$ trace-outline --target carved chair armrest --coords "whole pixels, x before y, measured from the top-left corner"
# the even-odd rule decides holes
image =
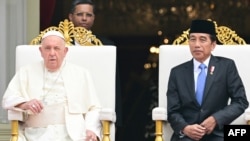
[[[18,136],[19,132],[18,134],[19,125],[19,121],[24,121],[25,117],[25,113],[20,111],[10,110],[8,110],[8,120],[12,121],[11,122],[11,137],[10,141],[16,141],[18,140]]]
[[[152,112],[152,118],[155,122],[156,123],[155,130],[155,134],[156,136],[155,141],[163,141],[163,136],[162,138],[163,132],[163,123],[167,122],[167,112],[166,108],[161,107],[157,107],[153,109]]]
[[[98,118],[102,121],[103,129],[103,134],[102,132],[103,136],[102,141],[110,141],[110,125],[111,123],[115,123],[116,121],[116,114],[114,110],[107,108],[103,108],[100,112],[100,118]]]
[[[246,108],[245,114],[245,118],[247,125],[250,125],[250,108],[248,108],[247,110]]]

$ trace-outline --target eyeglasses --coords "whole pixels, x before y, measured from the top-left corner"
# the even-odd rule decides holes
[[[73,13],[73,15],[76,15],[78,17],[85,17],[89,18],[94,17],[94,14],[90,13],[83,12],[79,13]]]

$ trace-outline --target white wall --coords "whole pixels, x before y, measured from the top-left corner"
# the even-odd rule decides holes
[[[6,4],[7,6],[6,1],[8,0],[1,0],[0,3],[0,16],[2,20],[2,22],[0,22],[0,31],[1,29],[0,36],[0,67],[1,65],[0,74],[0,92],[1,96],[0,100],[2,97],[2,95],[6,86],[6,76],[7,78],[6,71],[6,61],[7,57],[6,52],[7,52],[6,45],[7,45],[6,40],[6,23],[7,25],[6,19],[7,21],[6,12],[7,14],[6,8],[7,10]],[[0,107],[0,122],[3,122],[5,114],[4,114],[2,109]]]
[[[39,14],[39,0],[0,0],[0,15],[1,19],[0,26],[0,64],[1,67],[0,72],[0,101],[2,101],[2,97],[7,86],[10,80],[13,76],[15,72],[15,46],[23,44],[29,44],[30,40],[39,34],[39,25],[40,21]],[[8,123],[6,111],[0,107],[0,123]]]
[[[1,103],[4,92],[10,80],[13,76],[15,72],[15,46],[22,44],[28,44],[34,37],[38,35],[39,31],[39,25],[40,21],[39,14],[39,0],[0,0],[0,15],[1,19],[0,26],[0,67],[1,65],[0,74],[0,103]],[[9,141],[10,137],[10,124],[8,124],[7,116],[7,112],[0,106],[0,141]]]

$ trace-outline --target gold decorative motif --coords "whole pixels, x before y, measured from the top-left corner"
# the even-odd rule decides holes
[[[83,27],[74,27],[74,24],[66,19],[64,21],[60,22],[58,27],[54,26],[49,27],[43,31],[35,38],[29,43],[32,45],[36,45],[40,44],[42,37],[46,32],[53,30],[58,31],[62,33],[65,39],[67,46],[72,46],[73,44],[71,43],[75,41],[74,40],[79,44],[83,46],[103,45],[102,44],[102,43],[96,36],[92,34],[92,32],[88,30]]]
[[[176,45],[183,45],[181,44],[186,45],[188,44],[188,38],[190,29],[189,29],[185,31],[183,31],[183,32],[179,37],[174,40],[173,44]]]
[[[239,44],[243,45],[246,44],[245,40],[238,36],[235,32],[236,31],[234,31],[229,28],[225,26],[217,26],[217,23],[214,21],[213,21],[215,25],[216,30],[217,38],[219,42],[220,43],[224,45],[232,45]],[[188,44],[188,38],[190,29],[187,30],[182,32],[184,33],[179,36],[179,37],[174,40],[173,44],[175,45],[179,45],[184,44],[182,45]],[[212,21],[209,19],[208,19],[208,20]]]

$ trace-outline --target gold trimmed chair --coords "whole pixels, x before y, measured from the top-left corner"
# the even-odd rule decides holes
[[[174,40],[172,45],[161,45],[159,48],[159,73],[158,80],[159,84],[158,89],[158,107],[155,107],[152,111],[152,118],[155,123],[155,141],[170,141],[173,132],[172,129],[168,123],[167,118],[167,99],[166,95],[167,89],[167,84],[171,68],[188,60],[192,58],[189,49],[188,45],[188,41],[189,29],[185,31],[179,37]],[[249,53],[250,55],[250,45],[246,44],[245,40],[238,36],[234,31],[229,28],[225,26],[217,26],[216,22],[213,21],[216,26],[216,30],[218,41],[222,44],[218,44],[213,52],[214,56],[215,55],[225,56],[234,59],[238,67],[238,70],[245,85],[246,91],[249,92],[250,90],[250,80],[249,76],[250,68],[244,64],[246,60],[250,60]],[[250,109],[248,108],[245,113],[236,119],[232,124],[246,124],[250,125]],[[248,101],[250,101],[250,94],[247,92]]]
[[[213,21],[215,25],[217,35],[216,35],[219,42],[220,43],[224,45],[242,45],[246,44],[245,40],[237,35],[235,31],[226,26],[218,26],[216,22],[217,21]],[[186,29],[188,30],[183,31],[183,33],[173,41],[173,45],[188,45],[188,38],[190,29]],[[211,21],[213,20],[209,19],[207,19]]]
[[[94,74],[93,76],[94,82],[96,85],[98,95],[100,98],[101,103],[104,108],[101,110],[99,119],[102,123],[102,141],[115,141],[115,128],[114,124],[116,120],[115,107],[115,85],[116,51],[116,46],[104,46],[100,40],[94,35],[89,31],[84,28],[80,27],[74,27],[73,23],[65,19],[64,21],[60,22],[58,27],[53,26],[48,28],[43,31],[36,37],[30,42],[30,45],[20,45],[16,47],[16,71],[21,66],[28,63],[42,59],[40,55],[38,47],[44,34],[49,31],[54,30],[61,32],[64,35],[69,51],[66,57],[66,59],[74,63],[81,65],[90,70],[90,72]],[[8,119],[11,120],[11,137],[10,141],[18,141],[19,126],[19,122],[24,120],[23,113],[11,110],[8,110]],[[74,42],[77,42],[78,46],[74,46]]]
[[[42,32],[29,43],[32,45],[39,45],[42,37],[45,33],[49,31],[54,30],[61,32],[64,35],[66,43],[69,47],[70,46],[76,45],[72,42],[76,41],[79,45],[86,46],[98,46],[103,45],[101,41],[94,35],[93,36],[92,32],[82,27],[74,27],[74,24],[68,20],[66,18],[64,21],[60,22],[58,27],[55,26],[49,27],[43,31],[40,31]]]

